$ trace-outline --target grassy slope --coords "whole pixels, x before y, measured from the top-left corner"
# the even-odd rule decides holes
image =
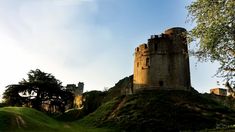
[[[200,130],[209,128],[209,129],[221,126],[233,125],[235,122],[235,115],[234,111],[229,109],[222,105],[210,99],[204,97],[203,95],[199,94],[182,91],[154,91],[138,94],[132,95],[124,97],[120,97],[106,103],[100,107],[93,113],[81,120],[81,122],[93,123],[94,125],[101,126],[119,127],[120,129],[128,131],[155,131],[159,130],[166,131],[194,130]]]
[[[0,126],[1,130],[37,130],[37,128],[41,128],[41,130],[54,130],[60,125],[56,121],[42,113],[33,109],[20,107],[3,107],[5,108],[0,108]]]
[[[155,131],[159,130],[166,131],[193,130],[209,129],[225,125],[233,125],[235,121],[235,112],[203,95],[191,93],[183,91],[154,91],[138,94],[118,97],[102,105],[94,112],[80,120],[72,122],[60,122],[53,119],[40,112],[30,108],[16,107],[8,107],[0,108],[0,131],[26,131],[24,130],[33,131],[65,131],[98,132],[105,132],[125,130],[126,131]],[[104,127],[102,128],[96,128],[98,127]]]
[[[119,107],[118,106],[125,97],[126,96],[119,96],[121,97],[117,97],[113,99],[112,100],[107,102],[99,107],[96,111],[90,114],[82,119],[78,121],[76,121],[77,123],[87,125],[85,124],[89,124],[93,126],[98,126],[103,125],[103,124],[109,117],[114,111],[115,113],[115,109]],[[112,129],[113,126],[114,128],[114,124],[112,124],[108,123],[104,125],[107,127],[110,127]],[[115,126],[115,129],[117,129],[117,126]]]
[[[99,132],[99,131],[103,132],[107,131],[111,131],[111,130],[103,128],[96,128],[91,126],[79,124],[77,123],[71,123],[59,122],[36,110],[30,108],[18,107],[2,107],[4,108],[0,108],[0,131],[59,131],[63,132],[64,131],[68,131],[95,132]]]

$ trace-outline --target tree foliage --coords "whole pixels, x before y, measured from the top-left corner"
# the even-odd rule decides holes
[[[94,90],[96,91],[93,91],[87,92],[83,94],[83,103],[82,101],[83,107],[83,113],[84,115],[88,115],[88,114],[93,112],[102,104],[103,100],[106,95],[106,92],[98,91]]]
[[[190,4],[187,8],[189,12],[190,20],[196,22],[196,26],[188,33],[191,35],[192,40],[195,40],[195,42],[198,42],[198,48],[195,53],[199,60],[206,61],[208,60],[213,61],[217,61],[220,63],[220,67],[218,70],[217,75],[220,75],[228,80],[232,80],[234,76],[235,70],[235,13],[235,4],[234,0],[196,0]]]
[[[5,91],[3,95],[3,97],[8,105],[25,106],[29,106],[39,110],[50,112],[55,112],[55,110],[58,111],[62,112],[65,110],[65,106],[72,103],[74,98],[72,93],[65,90],[62,86],[60,81],[58,80],[52,75],[48,73],[43,72],[38,69],[34,70],[31,70],[28,74],[28,79],[24,79],[21,81],[16,85],[11,85],[7,86]]]

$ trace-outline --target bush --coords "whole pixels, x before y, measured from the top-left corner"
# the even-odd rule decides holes
[[[0,109],[2,107],[6,107],[8,105],[5,103],[0,103]]]
[[[64,121],[74,121],[79,119],[83,117],[84,117],[84,113],[82,109],[70,109],[66,111],[64,111],[66,112],[56,117],[57,120]]]

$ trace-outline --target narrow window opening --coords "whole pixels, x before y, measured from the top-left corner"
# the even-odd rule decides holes
[[[146,66],[150,66],[150,59],[148,58],[146,58]]]
[[[159,50],[158,49],[158,44],[153,45],[155,46],[155,51]]]
[[[145,44],[144,47],[147,48],[147,44]]]
[[[163,81],[159,81],[159,85],[162,87],[164,84],[164,82]]]

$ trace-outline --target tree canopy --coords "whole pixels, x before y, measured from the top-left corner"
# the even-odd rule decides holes
[[[62,112],[65,110],[65,106],[69,104],[72,104],[74,97],[72,93],[63,89],[62,84],[61,86],[62,83],[58,80],[51,74],[40,71],[42,70],[37,69],[35,70],[31,70],[28,74],[28,79],[24,79],[17,84],[7,86],[5,91],[3,95],[3,97],[8,105],[25,106],[29,106],[39,110],[46,111],[51,113],[52,112],[58,111]]]
[[[195,54],[200,60],[205,61],[209,60],[213,62],[214,61],[218,61],[220,64],[217,74],[223,77],[228,80],[232,81],[235,74],[235,16],[235,4],[234,0],[196,0],[190,4],[187,8],[189,12],[189,19],[196,23],[196,25],[189,33],[193,41],[198,42],[198,47],[196,51],[195,50]]]

